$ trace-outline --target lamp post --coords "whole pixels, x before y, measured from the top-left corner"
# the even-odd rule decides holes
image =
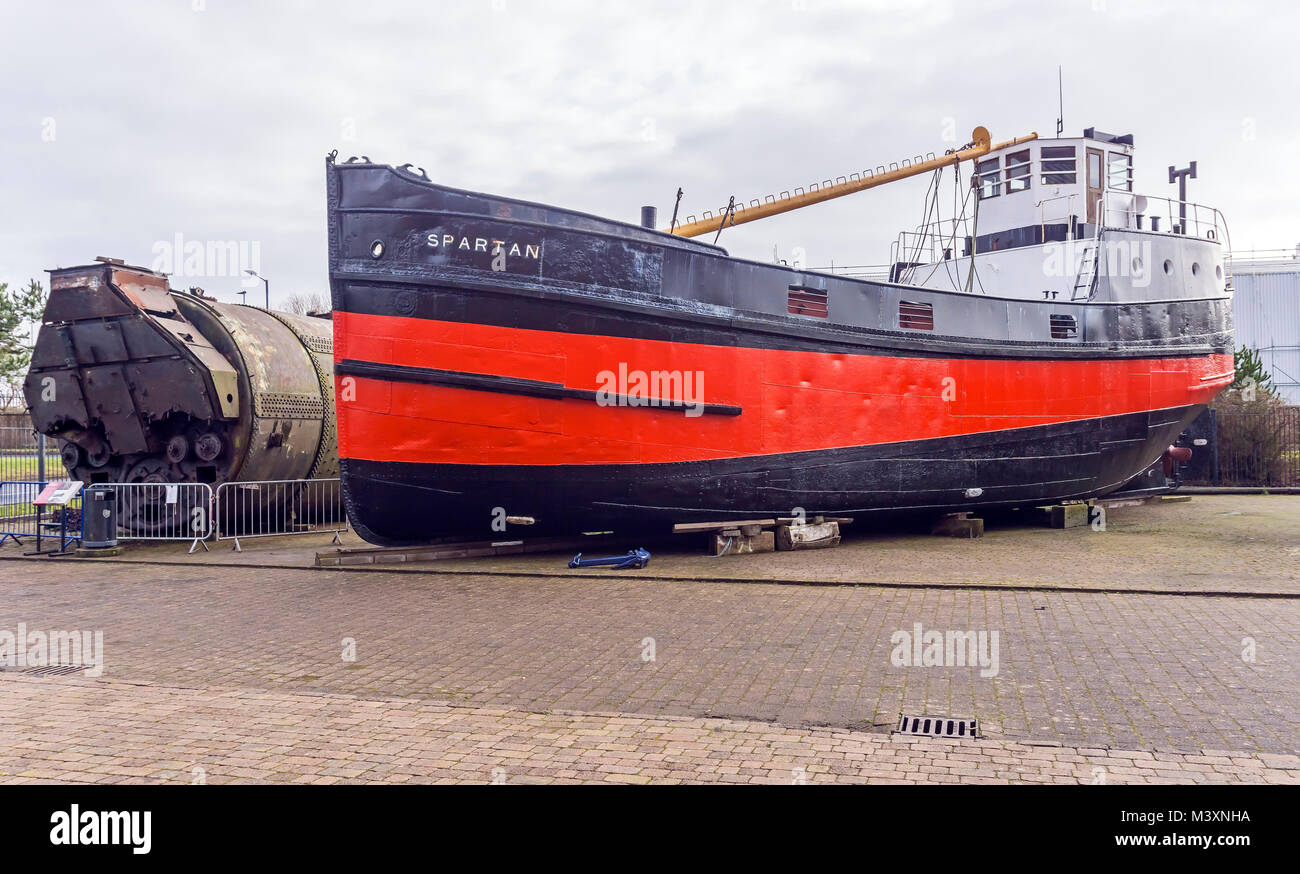
[[[250,269],[246,269],[245,273],[263,281],[265,288],[265,308],[269,310],[269,280],[261,276],[257,271]]]

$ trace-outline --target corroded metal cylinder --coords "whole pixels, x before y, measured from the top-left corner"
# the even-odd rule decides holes
[[[332,346],[329,320],[215,302],[184,294],[173,294],[181,312],[235,368],[239,376],[237,417],[224,423],[204,423],[210,443],[209,453],[220,444],[216,456],[204,462],[201,444],[193,468],[216,465],[215,479],[206,469],[196,479],[210,482],[300,479],[337,476],[338,468],[333,409]]]
[[[201,295],[169,290],[165,276],[146,269],[108,262],[51,271],[51,290],[24,389],[35,429],[61,442],[61,454],[70,475],[85,482],[208,483],[214,488],[228,481],[291,480],[334,477],[339,473],[333,400],[331,320],[221,303]]]

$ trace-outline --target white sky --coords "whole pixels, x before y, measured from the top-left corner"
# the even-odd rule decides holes
[[[657,204],[666,223],[677,186],[684,187],[683,215],[745,199],[966,142],[974,125],[987,125],[996,141],[1029,132],[1052,136],[1057,110],[1057,64],[1065,66],[1065,134],[1091,127],[1135,135],[1137,190],[1172,197],[1165,167],[1198,159],[1200,178],[1190,182],[1190,198],[1224,211],[1237,249],[1291,247],[1300,242],[1299,7],[1287,2],[845,2],[774,0],[743,2],[527,2],[516,0],[315,3],[194,0],[34,3],[0,0],[0,280],[15,283],[104,254],[149,266],[157,240],[256,240],[274,300],[298,292],[327,294],[323,159],[328,150],[425,167],[435,181],[637,221],[641,204]],[[884,263],[896,232],[918,224],[927,179],[919,178],[724,232],[721,242],[735,254],[762,259],[802,246],[812,266]],[[228,276],[173,280],[233,300],[241,280]]]

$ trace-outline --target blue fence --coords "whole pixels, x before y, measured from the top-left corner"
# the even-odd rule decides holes
[[[58,538],[61,528],[80,541],[82,525],[80,493],[67,507],[39,507],[33,503],[48,483],[34,480],[0,480],[0,544],[11,539],[21,544],[24,538],[49,537]]]

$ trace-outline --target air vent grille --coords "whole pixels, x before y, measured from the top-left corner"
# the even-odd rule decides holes
[[[1050,334],[1053,339],[1069,339],[1077,337],[1077,324],[1074,316],[1065,314],[1051,314],[1049,318],[1050,322]]]
[[[788,310],[789,314],[821,318],[828,318],[828,296],[826,290],[797,286],[790,286],[788,293]]]
[[[932,304],[906,301],[900,301],[899,308],[899,326],[903,329],[933,331],[934,325]]]
[[[284,419],[321,419],[324,414],[324,403],[320,395],[264,392],[255,394],[254,415],[259,418]]]

